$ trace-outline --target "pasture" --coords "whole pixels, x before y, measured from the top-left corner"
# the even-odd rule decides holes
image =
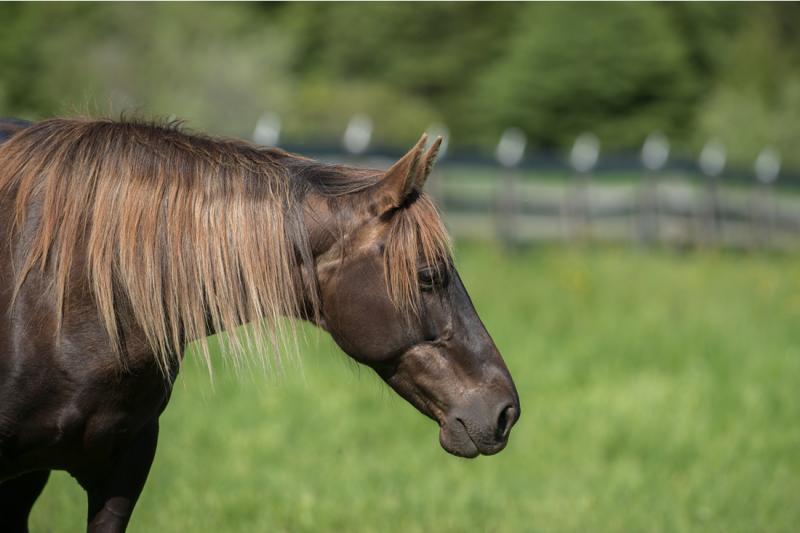
[[[438,447],[438,427],[397,397],[366,369],[359,369],[324,335],[308,330],[300,358],[269,378],[258,367],[237,374],[220,363],[215,370],[213,390],[199,358],[188,358],[162,422],[160,444],[151,474],[130,526],[130,531],[403,531],[484,531],[507,532],[538,531],[793,531],[800,518],[800,256],[654,252],[608,247],[574,250],[545,246],[506,256],[489,245],[460,243],[456,251],[458,268],[480,314],[509,365],[522,401],[522,416],[504,453],[471,461],[451,457]],[[81,489],[64,473],[55,473],[32,515],[32,531],[79,531],[83,525],[86,504]]]

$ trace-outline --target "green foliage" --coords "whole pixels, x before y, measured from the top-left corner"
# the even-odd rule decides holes
[[[311,345],[302,356],[302,371],[290,365],[281,378],[265,379],[258,372],[237,378],[229,368],[217,367],[214,391],[199,357],[188,360],[162,421],[161,442],[146,490],[131,524],[130,531],[339,531],[656,532],[796,532],[800,514],[800,428],[800,356],[800,257],[764,256],[643,254],[628,250],[603,249],[583,252],[543,248],[508,257],[475,245],[457,247],[456,262],[477,308],[513,373],[522,400],[522,416],[502,454],[469,461],[448,456],[439,448],[436,425],[394,395],[366,369],[358,369],[325,337],[309,332]],[[83,528],[86,499],[67,474],[56,474],[34,510],[33,531],[74,531]]]
[[[472,88],[484,69],[494,61],[502,51],[510,27],[519,8],[507,3],[449,3],[434,2],[422,4],[383,3],[294,4],[286,14],[286,20],[294,24],[299,47],[294,69],[302,76],[314,75],[330,79],[363,79],[384,85],[392,90],[425,100],[442,114],[444,120],[462,141],[474,123],[469,117],[472,112],[470,98]]]
[[[26,57],[25,65],[17,66],[0,108],[2,113],[36,117],[54,114],[117,114],[123,111],[152,116],[176,116],[190,119],[191,125],[225,134],[248,134],[256,116],[268,105],[284,106],[292,90],[287,72],[290,44],[285,35],[254,12],[212,4],[199,8],[189,4],[117,4],[32,4],[16,10],[7,8],[11,28],[18,28],[19,35],[5,36],[12,44],[24,40],[25,54],[16,48],[4,55],[3,62],[15,63]]]
[[[700,126],[697,137],[697,147],[711,135],[722,138],[735,164],[752,164],[759,151],[766,145],[772,145],[780,150],[784,163],[795,168],[800,167],[800,153],[797,149],[800,144],[800,76],[784,82],[771,102],[766,99],[764,95],[752,89],[727,86],[718,88],[707,103],[700,118]]]
[[[711,135],[725,138],[734,161],[748,164],[765,143],[778,145],[787,161],[800,166],[798,125],[800,65],[800,9],[796,3],[752,5],[700,3],[652,4],[369,3],[232,4],[100,4],[8,3],[0,5],[0,114],[37,118],[56,114],[137,112],[141,114],[185,117],[192,126],[224,134],[248,136],[261,112],[272,111],[282,115],[286,136],[293,142],[338,139],[350,115],[367,111],[375,119],[377,143],[407,143],[434,121],[449,125],[453,147],[479,146],[491,150],[500,132],[511,125],[525,129],[535,147],[566,147],[583,130],[594,130],[606,148],[636,148],[653,129],[667,132],[676,147],[695,150]]]
[[[364,113],[371,117],[381,117],[374,125],[373,143],[394,146],[402,146],[413,144],[428,125],[441,120],[436,110],[426,100],[393,90],[387,85],[360,81],[338,82],[311,77],[299,84],[289,106],[283,110],[292,119],[285,124],[284,133],[285,139],[291,142],[338,140],[350,118],[357,113]]]
[[[537,144],[567,145],[580,133],[588,130],[598,134],[605,145],[616,148],[638,145],[646,135],[657,128],[672,133],[684,133],[689,110],[696,93],[697,82],[689,64],[686,47],[671,26],[667,12],[657,4],[583,4],[578,11],[572,4],[532,4],[521,14],[517,31],[508,53],[484,78],[484,85],[477,99],[491,123],[494,135],[512,123],[524,129]]]
[[[700,112],[696,141],[699,146],[711,134],[724,140],[735,163],[751,163],[764,144],[770,144],[779,148],[786,163],[800,168],[800,92],[800,40],[795,30],[800,22],[800,8],[795,4],[779,5],[768,4],[750,7],[750,23],[742,27],[737,39],[731,46],[731,55],[722,66],[720,78]]]

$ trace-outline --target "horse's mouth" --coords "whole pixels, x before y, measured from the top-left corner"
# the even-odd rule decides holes
[[[445,423],[441,424],[439,438],[442,448],[449,453],[456,456],[467,458],[472,458],[477,457],[480,453],[478,448],[468,433],[462,422],[458,419],[449,424]]]
[[[449,453],[456,456],[467,458],[474,458],[480,455],[492,455],[497,453],[504,449],[507,443],[507,438],[499,442],[485,443],[481,442],[481,439],[475,439],[470,433],[465,423],[459,418],[455,418],[440,424],[440,431],[439,438],[442,448]]]

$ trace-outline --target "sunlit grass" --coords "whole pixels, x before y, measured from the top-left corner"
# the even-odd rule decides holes
[[[720,531],[793,531],[800,519],[800,257],[705,254],[642,253],[625,249],[573,250],[541,248],[506,257],[490,247],[474,245],[457,248],[458,267],[481,315],[505,357],[520,391],[523,413],[506,450],[501,455],[469,461],[448,456],[438,447],[436,426],[393,395],[366,369],[357,368],[323,335],[310,334],[301,367],[287,364],[281,376],[266,378],[256,370],[240,376],[218,364],[213,391],[200,360],[188,360],[162,422],[160,446],[147,486],[131,524],[130,531]],[[55,473],[34,512],[33,531],[77,531],[83,526],[85,507],[84,495],[68,475]]]

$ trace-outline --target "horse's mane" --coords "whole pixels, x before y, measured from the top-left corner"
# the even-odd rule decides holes
[[[364,193],[379,182],[383,172],[320,164],[273,148],[258,147],[243,142],[188,134],[179,125],[130,121],[55,119],[33,124],[0,146],[0,195],[13,197],[15,213],[12,231],[32,236],[17,253],[15,296],[33,268],[51,277],[56,317],[60,326],[79,253],[85,258],[85,272],[101,318],[123,365],[125,350],[118,321],[120,306],[128,306],[165,372],[178,359],[185,340],[203,339],[211,332],[231,331],[239,325],[252,322],[256,328],[247,338],[260,353],[277,352],[284,317],[319,313],[316,279],[300,266],[314,263],[303,219],[303,200],[312,191],[330,202],[366,202]],[[393,218],[386,245],[388,291],[398,305],[413,310],[418,287],[416,271],[419,254],[435,265],[448,255],[448,240],[435,209],[423,195]],[[231,351],[238,360],[244,346],[231,336]]]

